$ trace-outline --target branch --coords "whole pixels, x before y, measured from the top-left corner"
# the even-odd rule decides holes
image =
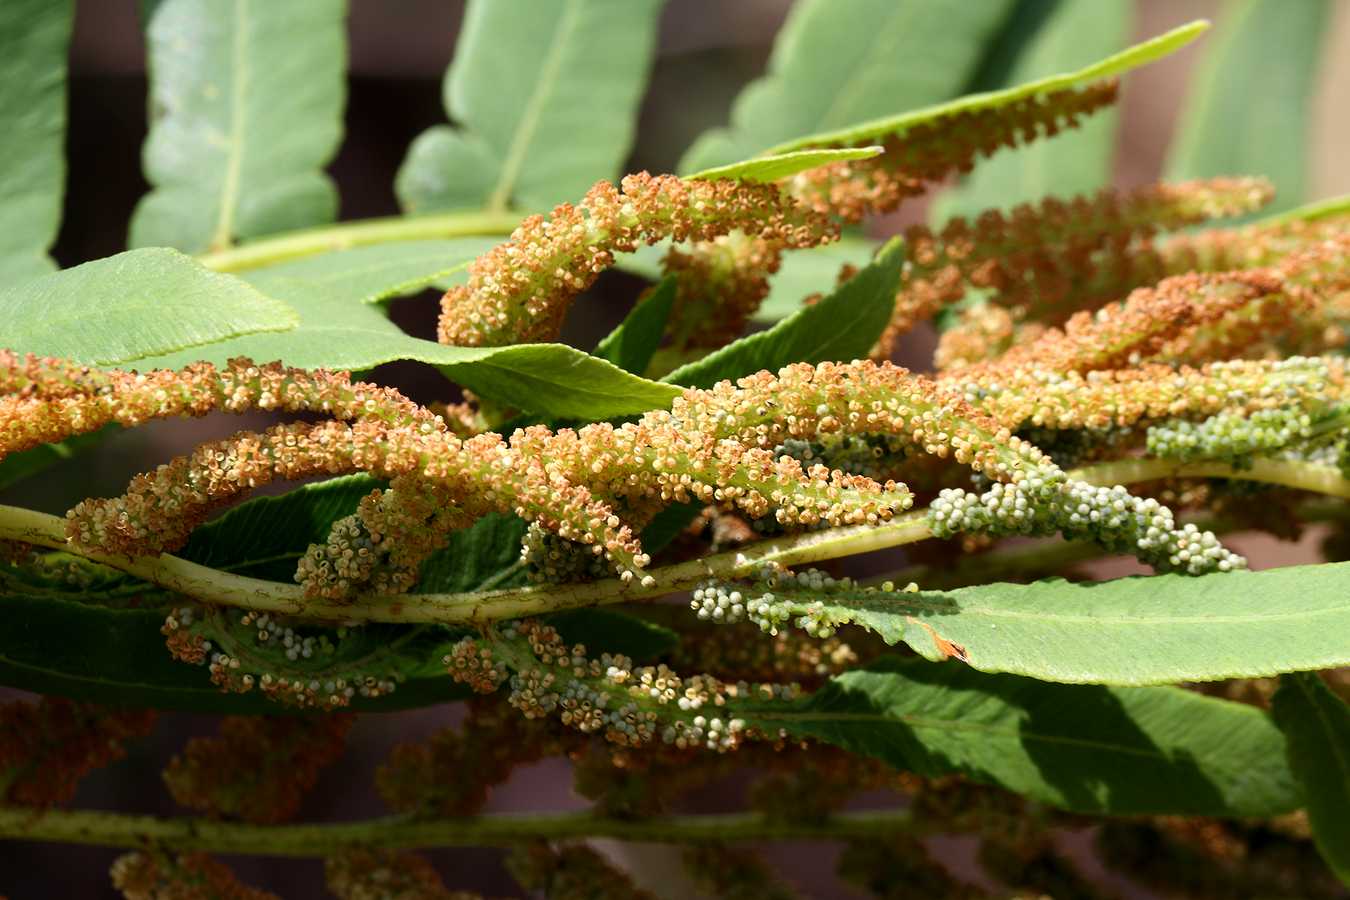
[[[468,593],[368,595],[347,603],[306,597],[299,586],[245,577],[206,567],[166,554],[155,557],[125,557],[74,548],[66,542],[63,519],[33,511],[0,505],[0,538],[74,553],[203,602],[322,621],[466,624],[482,624],[569,609],[653,599],[687,589],[706,579],[728,580],[751,575],[765,562],[800,565],[914,543],[932,537],[923,511],[911,512],[880,526],[859,525],[804,533],[761,541],[738,549],[652,570],[653,583],[645,586],[615,578],[586,583],[550,585]],[[1257,459],[1251,468],[1238,469],[1223,463],[1179,463],[1161,460],[1129,459],[1086,467],[1068,473],[1070,477],[1094,484],[1113,485],[1175,477],[1222,477],[1270,483],[1350,499],[1350,482],[1336,468],[1291,460]]]
[[[287,857],[325,857],[348,845],[397,849],[457,846],[506,846],[522,842],[603,837],[621,841],[671,843],[809,839],[846,840],[915,832],[920,827],[908,810],[850,812],[807,823],[774,820],[748,813],[676,816],[632,821],[600,818],[586,812],[535,814],[498,814],[451,820],[423,821],[396,816],[339,824],[266,826],[189,818],[168,818],[96,811],[36,810],[24,808],[0,808],[0,839],[33,840],[116,847],[141,847],[152,844],[171,850]]]
[[[233,272],[259,268],[302,257],[367,245],[405,241],[485,235],[508,235],[520,222],[520,214],[479,211],[466,211],[431,216],[393,217],[345,222],[323,227],[287,233],[276,237],[250,242],[241,246],[201,255],[197,258],[205,267],[224,272]]]

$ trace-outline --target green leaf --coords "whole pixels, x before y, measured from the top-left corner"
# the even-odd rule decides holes
[[[201,565],[246,576],[291,583],[297,562],[311,544],[325,542],[333,521],[355,512],[360,499],[384,483],[365,475],[351,475],[306,485],[278,496],[256,498],[243,503],[195,530],[187,543],[176,555]]]
[[[1024,83],[1012,88],[969,95],[950,102],[787,141],[769,149],[765,153],[781,153],[816,147],[851,146],[879,143],[890,137],[902,137],[912,129],[965,113],[1001,107],[1028,97],[1081,86],[1118,75],[1165,57],[1194,40],[1209,27],[1207,22],[1197,21],[1177,28],[1078,70]]]
[[[1018,204],[1037,201],[1049,195],[1066,196],[1089,193],[1109,183],[1117,128],[1117,114],[1107,109],[1056,136],[1006,151],[980,162],[961,186],[945,193],[936,204],[930,218],[938,224],[956,215],[972,217],[989,208],[1010,209]],[[1094,3],[1057,2],[1050,17],[1033,36],[1009,72],[1005,84],[1016,84],[1064,71],[1113,53],[1124,45],[1130,30],[1130,4],[1123,0],[1100,0]]]
[[[840,271],[846,265],[861,269],[873,259],[880,245],[874,241],[846,234],[841,240],[818,247],[802,250],[793,250],[785,253],[779,271],[770,278],[770,292],[755,314],[755,321],[776,322],[802,309],[804,299],[809,295],[829,291],[835,288]]]
[[[322,294],[328,302],[376,303],[391,298],[405,296],[444,282],[465,271],[475,258],[501,242],[497,237],[464,237],[451,239],[410,241],[353,248],[315,255],[250,271],[245,277],[265,292],[283,296],[300,293]]]
[[[141,360],[138,367],[179,368],[198,359],[221,364],[233,357],[246,356],[262,363],[277,360],[294,367],[363,371],[393,360],[413,360],[438,366],[450,379],[500,403],[543,415],[590,420],[631,415],[667,406],[680,390],[623,371],[609,362],[561,344],[536,344],[481,348],[447,346],[407,335],[385,317],[381,309],[363,301],[375,297],[355,278],[349,297],[333,286],[327,273],[316,267],[315,280],[277,273],[274,268],[249,277],[261,288],[284,300],[301,317],[299,326],[283,334],[256,334]],[[414,282],[402,282],[402,289]]]
[[[1259,220],[1260,224],[1277,224],[1286,222],[1305,221],[1310,222],[1350,215],[1350,195],[1344,195],[1302,205],[1282,213],[1264,217]]]
[[[620,653],[636,660],[650,660],[671,652],[679,644],[679,635],[670,629],[629,614],[606,608],[568,610],[546,616],[547,623],[558,630],[560,636],[568,644],[583,643],[591,655],[603,653]]]
[[[645,371],[659,345],[669,318],[676,295],[676,279],[668,276],[647,293],[617,327],[597,344],[594,354],[613,363],[626,371],[638,374]]]
[[[1305,198],[1308,140],[1316,78],[1320,68],[1322,37],[1328,32],[1335,4],[1327,0],[1303,0],[1293,3],[1272,3],[1257,0],[1230,3],[1189,90],[1180,121],[1180,130],[1172,145],[1165,169],[1167,179],[1181,179],[1258,173],[1272,179],[1278,194],[1269,211],[1276,212],[1295,206]],[[1279,60],[1279,65],[1261,65],[1261,60]]]
[[[471,0],[444,87],[445,110],[460,127],[435,126],[416,138],[399,172],[395,188],[404,207],[411,212],[464,207],[546,209],[561,201],[578,199],[595,181],[617,177],[633,138],[637,111],[651,59],[662,0],[559,0],[543,4],[529,0]]]
[[[985,675],[954,662],[940,665],[891,657],[835,677],[822,689],[800,701],[766,704],[736,710],[750,725],[796,738],[818,739],[923,776],[960,773],[1058,807],[1084,813],[1213,815],[1264,817],[1286,813],[1300,805],[1296,788],[1284,760],[1282,737],[1266,714],[1255,708],[1168,687],[1116,688],[1051,684],[1009,675]]]
[[[124,363],[256,332],[279,332],[292,328],[299,320],[294,310],[233,276],[209,271],[191,258],[165,247],[129,251],[57,272],[0,291],[0,320],[6,324],[2,342],[11,350],[68,358],[95,364]]]
[[[853,148],[813,149],[760,157],[703,170],[685,177],[692,180],[717,180],[734,179],[762,183],[771,183],[825,165],[842,161],[868,159],[882,154],[884,150],[879,146]]]
[[[844,126],[950,98],[958,94],[978,65],[984,48],[1014,7],[1012,0],[803,0],[795,4],[776,40],[766,75],[746,87],[733,104],[730,127],[706,132],[689,149],[678,166],[682,173],[745,160],[776,144],[803,135]]]
[[[955,655],[980,671],[1015,673],[1049,681],[1135,685],[1257,677],[1350,664],[1350,562],[1192,577],[1178,574],[1130,577],[1097,583],[1073,583],[1056,578],[1031,584],[986,584],[943,592],[832,590],[819,593],[780,584],[772,590],[776,600],[796,605],[823,604],[818,616],[828,622],[850,623],[872,630],[892,645],[902,640],[927,658],[939,660]]]
[[[804,307],[767,330],[743,338],[668,374],[663,381],[694,387],[708,387],[723,379],[735,379],[760,370],[774,371],[793,362],[847,361],[866,356],[889,321],[894,307],[894,300],[905,257],[900,239],[894,239],[883,247],[873,262],[829,296],[814,305]]]
[[[152,125],[143,153],[146,176],[155,189],[139,203],[131,223],[130,242],[133,246],[166,245],[193,252],[224,248],[236,238],[254,237],[331,221],[337,211],[337,190],[322,171],[340,142],[345,88],[345,3],[341,0],[307,0],[301,3],[278,3],[271,0],[163,0],[154,11],[147,33]]]
[[[65,170],[64,139],[66,120],[66,58],[73,17],[73,0],[8,0],[0,5],[0,287],[49,272],[55,267],[45,251],[55,238],[60,221]]]
[[[0,683],[13,688],[110,704],[228,714],[279,714],[289,710],[255,692],[229,695],[210,683],[206,667],[189,665],[173,660],[159,631],[165,620],[166,610],[141,608],[115,609],[47,596],[37,597],[9,595],[0,597],[7,627],[0,629]],[[393,694],[373,700],[354,699],[352,709],[377,712],[393,711],[467,698],[469,692],[439,671],[403,682]]]
[[[1315,842],[1324,859],[1343,882],[1350,886],[1350,706],[1333,692],[1315,673],[1285,675],[1273,699],[1272,715],[1286,737],[1289,766],[1302,789]]]

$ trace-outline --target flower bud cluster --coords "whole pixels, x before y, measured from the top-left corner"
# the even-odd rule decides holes
[[[182,662],[207,666],[212,682],[226,692],[245,693],[258,689],[275,702],[307,709],[336,710],[347,706],[354,697],[377,698],[393,692],[404,676],[397,666],[410,665],[387,648],[386,626],[345,627],[334,629],[289,622],[272,614],[187,606],[172,610],[161,629],[171,654]]]
[[[536,843],[517,848],[507,859],[507,869],[520,886],[550,900],[656,900],[655,895],[638,888],[625,873],[617,869],[595,850],[583,844],[575,844],[555,849],[546,843]]]
[[[687,251],[672,246],[663,261],[663,272],[677,276],[676,295],[670,318],[670,349],[675,353],[719,347],[738,338],[769,292],[769,277],[778,271],[783,251],[783,244],[761,237],[749,237],[739,231],[716,239],[692,245]]]
[[[172,854],[156,851],[137,851],[119,857],[112,865],[110,873],[114,887],[121,891],[126,900],[281,900],[277,895],[242,884],[231,870],[218,861],[202,853]]]
[[[949,537],[962,532],[998,536],[1063,534],[1065,538],[1092,540],[1109,550],[1132,555],[1162,572],[1178,570],[1193,575],[1246,568],[1246,560],[1223,547],[1212,532],[1201,531],[1191,524],[1178,526],[1171,511],[1154,499],[1134,497],[1123,487],[1096,486],[1077,481],[1057,482],[1033,476],[1017,484],[994,484],[981,495],[961,489],[944,489],[928,508],[928,525],[937,537]]]
[[[581,545],[566,541],[533,523],[528,528],[522,540],[521,561],[526,567],[531,580],[537,583],[559,584],[597,580],[607,576],[608,569],[603,560]]]
[[[686,180],[670,175],[653,176],[645,172],[624,177],[618,190],[606,181],[595,184],[579,205],[561,204],[547,218],[537,215],[526,218],[505,242],[471,263],[468,284],[452,288],[443,298],[439,334],[442,343],[478,347],[556,339],[569,304],[613,263],[614,255],[671,237],[675,242],[710,241],[738,230],[781,246],[808,247],[833,240],[839,232],[826,216],[800,205],[775,186],[731,180]]]
[[[125,741],[149,734],[156,719],[154,711],[107,708],[55,697],[43,697],[36,704],[16,699],[0,706],[0,804],[43,808],[68,802],[74,795],[79,781],[88,773],[123,757]]]
[[[1076,126],[1080,118],[1115,103],[1118,83],[1111,79],[1080,88],[1047,92],[996,107],[961,111],[916,125],[883,139],[884,154],[873,158],[838,163],[800,173],[789,182],[792,194],[813,208],[856,223],[866,215],[893,211],[906,199],[923,193],[929,185],[971,170],[978,156],[989,156],[1001,148],[1010,148],[1058,133],[1061,128]]]
[[[604,654],[597,658],[588,657],[584,645],[566,645],[551,627],[529,620],[508,624],[494,639],[464,638],[445,659],[451,676],[484,693],[504,684],[510,689],[509,702],[528,719],[558,718],[564,725],[587,734],[599,734],[619,746],[638,747],[658,742],[683,749],[697,747],[723,752],[735,749],[748,735],[744,720],[718,711],[737,699],[790,699],[797,691],[796,685],[725,683],[706,675],[683,678],[664,665],[637,667],[624,655]]]
[[[324,870],[326,886],[338,900],[483,900],[478,893],[448,890],[433,865],[424,858],[412,853],[375,848],[349,848],[325,860]]]
[[[732,583],[707,581],[693,591],[690,605],[700,619],[722,624],[732,624],[748,620],[764,632],[776,636],[784,626],[792,625],[818,640],[831,639],[840,625],[855,624],[870,628],[865,620],[859,620],[854,611],[859,602],[867,602],[869,594],[894,592],[894,585],[889,582],[880,587],[862,587],[848,577],[837,579],[820,570],[813,568],[794,573],[776,564],[764,564],[753,577]],[[918,591],[917,584],[905,587],[906,592]]]
[[[1202,460],[1220,460],[1238,466],[1249,462],[1253,455],[1267,454],[1307,442],[1318,434],[1342,429],[1347,420],[1344,408],[1334,408],[1321,417],[1299,408],[1258,410],[1247,416],[1224,413],[1196,422],[1181,420],[1150,426],[1147,436],[1147,451],[1150,456],[1187,462]]]
[[[176,803],[217,816],[236,817],[249,822],[264,824],[282,822],[294,817],[305,794],[315,785],[321,771],[341,757],[354,718],[349,715],[321,715],[313,716],[233,716],[222,719],[217,736],[190,739],[182,753],[174,756],[163,773],[166,784]]]

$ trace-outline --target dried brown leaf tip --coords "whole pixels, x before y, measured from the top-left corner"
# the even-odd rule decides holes
[[[110,873],[114,887],[121,891],[126,900],[281,900],[277,895],[242,884],[230,869],[218,861],[202,853],[175,855],[157,852],[135,852],[120,857],[114,862]]]
[[[372,849],[352,849],[325,860],[325,878],[328,889],[340,900],[482,900],[480,894],[448,889],[432,865],[425,859],[414,854]]]
[[[155,712],[147,710],[122,710],[52,697],[45,697],[36,703],[14,701],[0,706],[0,800],[7,804],[42,808],[65,803],[73,798],[80,778],[125,756],[124,741],[148,735],[154,724]]]
[[[354,721],[352,716],[339,714],[276,717],[262,716],[228,717],[222,719],[217,737],[191,739],[183,752],[173,758],[164,773],[164,780],[177,803],[218,816],[239,818],[254,823],[278,823],[293,817],[307,791],[315,784],[321,771],[341,756],[347,735]]]

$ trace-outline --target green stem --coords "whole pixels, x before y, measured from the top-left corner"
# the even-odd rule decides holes
[[[394,217],[346,222],[323,227],[287,233],[277,237],[250,242],[240,246],[201,255],[198,259],[205,267],[224,272],[235,272],[263,267],[298,258],[360,246],[393,242],[483,235],[487,236],[508,235],[519,223],[521,216],[515,213],[467,211],[416,217]]]
[[[337,824],[265,826],[187,818],[172,819],[107,812],[0,808],[0,838],[117,847],[157,846],[178,851],[205,850],[220,853],[288,857],[326,857],[345,845],[399,849],[456,846],[504,846],[538,840],[604,838],[632,842],[675,843],[762,840],[848,840],[915,832],[918,824],[907,810],[850,812],[807,823],[772,820],[757,814],[686,815],[633,821],[599,818],[588,812],[536,814],[497,814],[455,820],[423,821],[392,817]]]
[[[752,575],[766,561],[790,566],[818,562],[917,542],[932,537],[923,511],[910,512],[880,526],[860,525],[785,536],[762,541],[738,549],[652,570],[653,583],[646,587],[612,578],[593,582],[446,594],[370,595],[346,604],[306,597],[300,587],[241,576],[202,566],[167,554],[151,557],[125,557],[74,548],[66,542],[63,519],[33,511],[0,505],[0,539],[69,551],[202,602],[323,621],[481,624],[568,609],[652,599],[689,588],[706,579],[726,580]],[[1251,468],[1238,469],[1223,463],[1179,463],[1161,460],[1128,459],[1073,470],[1068,476],[1094,484],[1113,485],[1175,477],[1225,477],[1269,483],[1350,499],[1350,481],[1333,467],[1287,460],[1257,460]]]

